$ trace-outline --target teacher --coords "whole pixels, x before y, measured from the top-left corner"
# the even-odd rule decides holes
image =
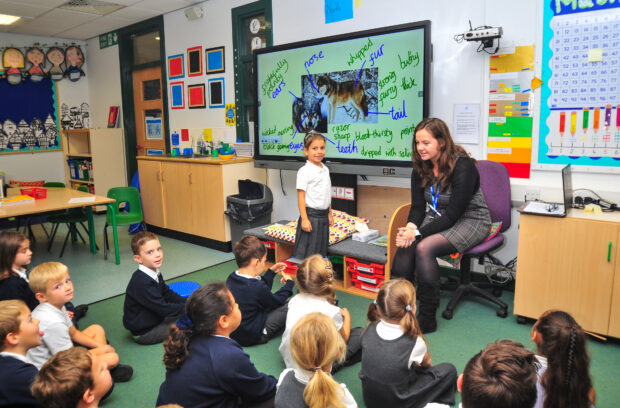
[[[420,301],[418,319],[422,333],[429,333],[437,329],[436,312],[440,302],[439,291],[439,266],[436,258],[456,252],[463,252],[481,242],[488,236],[491,225],[491,217],[480,186],[480,178],[475,161],[462,147],[455,144],[445,123],[437,118],[428,118],[423,120],[416,126],[412,145],[411,208],[406,226],[400,227],[396,239],[397,250],[394,257],[391,270],[392,276],[405,278],[413,282],[417,272],[417,295]]]

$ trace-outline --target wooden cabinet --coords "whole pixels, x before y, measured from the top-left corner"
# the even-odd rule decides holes
[[[163,228],[165,227],[165,213],[163,197],[163,187],[161,179],[161,163],[157,161],[138,160],[138,169],[143,212],[145,220],[150,224]]]
[[[144,215],[146,223],[163,228],[203,237],[222,242],[230,241],[229,219],[224,213],[226,209],[226,197],[238,193],[237,180],[248,178],[260,183],[266,183],[266,170],[254,168],[252,159],[239,158],[224,162],[211,159],[186,159],[147,157],[139,156],[138,164]]]
[[[620,216],[613,214],[593,215],[576,210],[570,210],[566,218],[557,218],[523,214],[520,216],[517,271],[514,306],[515,315],[537,318],[547,309],[560,309],[572,314],[584,329],[592,332],[620,337],[620,234]]]

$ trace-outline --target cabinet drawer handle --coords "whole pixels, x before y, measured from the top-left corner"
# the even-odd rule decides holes
[[[610,262],[611,257],[611,253],[612,243],[613,242],[609,241],[608,248],[607,261]]]
[[[158,169],[156,172],[156,180],[159,181],[160,181],[160,172]]]
[[[162,183],[164,180],[165,182],[164,177],[164,170],[161,170],[160,175]]]
[[[190,171],[189,176],[189,184],[192,184],[192,174]]]

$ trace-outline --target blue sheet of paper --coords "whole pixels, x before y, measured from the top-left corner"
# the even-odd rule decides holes
[[[178,146],[179,144],[179,134],[175,132],[171,134],[171,144],[174,146]]]
[[[353,0],[325,0],[325,24],[341,21],[353,18]]]

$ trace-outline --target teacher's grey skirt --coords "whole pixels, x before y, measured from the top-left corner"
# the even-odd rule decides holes
[[[329,209],[320,210],[306,207],[307,214],[312,227],[312,232],[307,232],[302,229],[301,222],[301,217],[299,218],[296,232],[294,252],[294,257],[301,260],[316,253],[326,256],[329,242],[329,219],[328,217]]]

